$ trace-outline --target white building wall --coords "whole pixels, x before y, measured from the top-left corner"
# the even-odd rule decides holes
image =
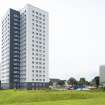
[[[100,66],[100,84],[105,84],[105,65],[101,65],[103,66]]]
[[[21,82],[25,82],[26,80],[26,71],[27,63],[26,65],[27,60],[26,59],[26,42],[27,44],[26,40],[27,42],[26,37],[26,11],[27,10],[23,9],[20,11],[20,80]]]
[[[31,25],[32,21],[31,22],[32,18],[31,10],[30,6],[27,5],[26,8],[27,13],[26,11],[27,18],[27,22],[26,20],[27,26],[27,31],[26,29],[27,38],[26,36],[27,42],[27,62],[28,60],[27,65],[27,74],[26,72],[27,76],[26,74],[27,80],[25,81],[30,82],[32,82],[32,23]]]
[[[2,43],[1,48],[2,46],[1,51],[1,60],[2,58],[1,67],[1,83],[9,83],[9,71],[10,59],[9,61],[10,57],[9,55],[10,55],[9,51],[10,53],[10,10],[3,16],[2,21]]]
[[[49,53],[48,50],[48,46],[49,42],[48,44],[49,39],[48,34],[49,34],[48,31],[48,14],[47,12],[40,9],[32,6],[28,4],[28,5],[24,6],[26,7],[20,11],[20,13],[22,16],[25,10],[26,18],[26,48],[25,50],[26,54],[26,71],[24,73],[26,76],[26,80],[24,79],[23,81],[21,78],[22,81],[27,82],[49,82],[48,69],[49,69],[48,64],[49,66],[48,61],[49,63],[48,58],[49,60],[48,53]],[[21,70],[22,72],[22,67]],[[21,56],[23,56],[22,54]],[[22,26],[21,27],[22,29]],[[22,77],[23,79],[23,76]]]

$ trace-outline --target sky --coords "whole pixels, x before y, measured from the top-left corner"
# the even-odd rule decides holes
[[[29,4],[47,11],[49,12],[49,74],[50,78],[70,79],[69,78],[74,76],[77,80],[81,77],[85,77],[89,81],[99,74],[99,66],[105,64],[105,0],[0,0],[0,63],[1,61],[1,18],[6,12],[9,8],[12,8],[18,10],[24,7],[24,5]]]

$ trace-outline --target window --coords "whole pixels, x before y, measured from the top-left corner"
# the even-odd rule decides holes
[[[35,42],[38,43],[38,41]]]
[[[36,20],[36,23],[38,23],[38,20]]]
[[[38,45],[35,46],[38,47]]]
[[[40,30],[39,28],[39,32],[42,32],[41,28]]]
[[[43,20],[41,19],[43,18],[39,17],[40,20]]]
[[[36,24],[36,27],[38,27],[38,24]]]
[[[38,31],[38,28],[36,28],[36,31]]]
[[[42,16],[41,12],[39,15]]]
[[[35,13],[38,15],[38,12]]]
[[[43,26],[39,25],[40,28],[43,28],[41,27]]]
[[[45,21],[45,19],[42,20]]]
[[[34,64],[34,61],[31,62]]]
[[[34,13],[34,10],[32,10],[32,13]]]
[[[35,50],[38,52],[38,49]]]
[[[42,36],[41,32],[39,35],[40,36]]]
[[[35,71],[38,72],[38,70]]]
[[[39,62],[39,64],[42,64],[42,62]]]
[[[45,17],[45,15],[42,16]]]
[[[39,81],[42,81],[42,79],[39,79]],[[41,87],[41,84],[40,85]]]
[[[40,22],[39,20],[39,24],[42,24],[41,20]]]
[[[14,14],[14,17],[18,17],[18,15],[16,14]]]
[[[40,71],[39,71],[40,73],[42,72]]]
[[[36,60],[38,60],[38,57],[36,57]]]
[[[35,34],[38,35],[38,33]]]
[[[39,70],[40,69],[43,67],[39,66]]]
[[[42,60],[45,61],[45,59]]]
[[[42,24],[45,25],[45,23]]]
[[[38,62],[35,63],[38,64]]]
[[[45,31],[42,32],[45,33]]]
[[[38,16],[36,16],[36,19],[38,19]]]
[[[39,38],[39,40],[42,40],[42,38]]]
[[[38,56],[38,53],[35,54]]]

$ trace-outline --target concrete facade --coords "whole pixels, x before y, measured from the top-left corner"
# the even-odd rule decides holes
[[[100,85],[105,85],[105,65],[101,65],[103,66],[100,66],[100,71],[99,69],[100,75]]]
[[[24,8],[19,11],[18,11],[11,9],[10,9],[4,17],[2,23],[2,63],[1,78],[1,82],[2,88],[41,88],[48,87],[49,81],[49,72],[48,74],[49,68],[49,47],[48,49],[49,42],[48,19],[48,12],[45,11],[35,7],[29,4],[27,4]],[[5,25],[6,23],[6,27]],[[7,37],[7,41],[6,39]],[[5,57],[6,55],[6,59]]]

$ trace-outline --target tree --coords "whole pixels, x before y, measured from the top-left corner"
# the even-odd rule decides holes
[[[77,80],[74,78],[72,77],[68,79],[67,83],[71,85],[77,85]]]
[[[49,84],[51,87],[53,84],[53,83],[50,79]]]
[[[63,80],[59,80],[57,83],[58,85],[63,86],[65,85],[65,81]]]
[[[64,86],[65,84],[65,80],[55,79],[50,79],[49,85],[51,86],[55,86],[59,85],[60,86]]]
[[[80,78],[79,83],[79,85],[86,85],[86,81],[87,82],[85,78]]]
[[[100,78],[101,77],[97,76],[92,80],[93,85],[95,85],[98,89],[100,82],[99,84]]]
[[[97,89],[99,86],[99,79],[100,79],[98,75],[96,78],[95,76],[96,84]]]
[[[78,83],[79,88],[82,88],[80,89],[85,88],[86,85],[90,85],[89,84],[88,80],[87,82],[85,78],[80,78],[80,81],[79,79]]]

